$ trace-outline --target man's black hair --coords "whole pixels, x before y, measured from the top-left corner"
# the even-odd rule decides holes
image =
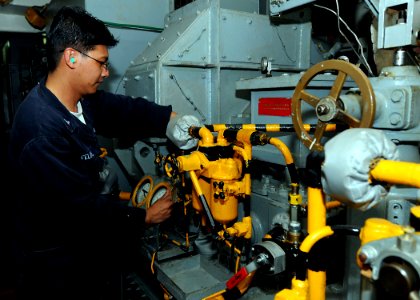
[[[104,45],[108,47],[113,47],[119,42],[110,32],[104,23],[100,20],[96,18],[82,8],[78,7],[63,6],[54,17],[47,36],[47,47],[48,67],[49,71],[53,71],[57,66],[63,51],[68,47],[74,48],[83,52],[87,52],[94,49],[95,45]]]

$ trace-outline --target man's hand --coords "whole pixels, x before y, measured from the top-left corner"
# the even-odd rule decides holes
[[[146,216],[145,220],[146,224],[150,225],[151,224],[157,224],[162,222],[168,219],[171,215],[173,203],[172,198],[172,194],[170,190],[168,189],[166,193],[158,200],[146,210]]]

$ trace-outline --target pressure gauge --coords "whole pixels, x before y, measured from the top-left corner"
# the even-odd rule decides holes
[[[148,175],[142,178],[138,183],[135,188],[132,194],[131,199],[132,205],[135,207],[141,207],[148,203],[149,203],[152,194],[151,193],[152,190],[154,185],[154,181],[152,177]]]
[[[150,201],[150,205],[148,205],[148,207],[152,206],[155,203],[161,198],[164,196],[167,191],[171,189],[171,184],[170,186],[169,182],[164,181],[159,183],[153,188],[153,189],[151,192]]]

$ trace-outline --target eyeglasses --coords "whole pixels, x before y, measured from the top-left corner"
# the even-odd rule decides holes
[[[104,69],[108,71],[109,69],[109,63],[110,65],[109,61],[101,61],[81,51],[74,48],[73,48],[74,50],[91,59],[99,63]]]

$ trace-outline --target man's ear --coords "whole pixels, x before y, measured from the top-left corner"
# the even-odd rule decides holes
[[[72,48],[67,48],[64,50],[63,57],[63,58],[67,66],[73,69],[74,68],[77,61],[75,57],[76,53],[75,52]]]

